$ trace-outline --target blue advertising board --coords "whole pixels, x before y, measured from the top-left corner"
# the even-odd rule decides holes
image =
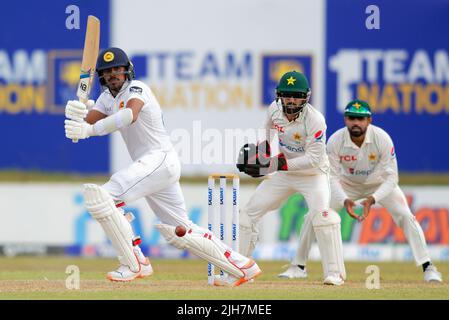
[[[298,53],[294,54],[264,54],[261,61],[262,69],[262,91],[261,89],[262,97],[262,105],[269,106],[276,97],[276,87],[282,75],[289,71],[294,70],[304,74],[313,88],[314,85],[313,70],[313,55],[305,53]]]
[[[106,47],[109,42],[110,5],[108,0],[85,1],[23,1],[3,2],[2,7],[2,17],[0,25],[0,125],[2,136],[0,163],[0,170],[15,169],[54,172],[105,173],[109,172],[109,143],[107,137],[84,140],[74,144],[64,136],[64,108],[67,100],[76,99],[76,89],[78,81],[87,20],[88,15],[97,16],[101,22],[100,48]],[[96,99],[100,91],[97,79],[91,96]],[[79,24],[75,21],[79,12]]]
[[[398,158],[399,170],[403,172],[449,172],[448,150],[449,142],[449,45],[447,38],[449,27],[449,0],[410,1],[402,0],[391,1],[385,0],[376,1],[328,0],[326,11],[326,116],[329,135],[344,126],[342,112],[345,106],[351,99],[358,98],[368,101],[374,111],[373,123],[385,129],[392,136]],[[378,7],[379,29],[368,29],[365,22],[372,22],[374,11],[366,8],[374,3]]]

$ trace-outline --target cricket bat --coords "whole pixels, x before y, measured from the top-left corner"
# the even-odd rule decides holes
[[[100,21],[96,16],[89,15],[88,18],[84,46],[81,66],[80,79],[78,84],[77,95],[80,102],[87,103],[92,85],[92,82],[95,74],[96,66],[96,62],[98,55],[99,51],[100,33]],[[77,144],[78,140],[77,139],[73,139],[72,142]],[[83,121],[80,118],[79,121]]]

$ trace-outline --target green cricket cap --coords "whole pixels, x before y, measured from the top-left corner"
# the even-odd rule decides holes
[[[367,102],[360,100],[356,99],[349,102],[345,108],[344,115],[344,116],[361,117],[371,117],[372,113],[371,114],[371,109]]]

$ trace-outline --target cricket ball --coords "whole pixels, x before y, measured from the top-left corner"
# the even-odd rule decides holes
[[[183,237],[186,233],[186,228],[183,226],[177,226],[175,229],[175,234],[179,237]]]

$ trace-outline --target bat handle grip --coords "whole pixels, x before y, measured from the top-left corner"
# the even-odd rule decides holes
[[[79,140],[77,139],[72,139],[72,143],[78,143]],[[77,119],[72,119],[78,122],[81,122],[83,120]]]
[[[77,139],[72,139],[72,143],[78,143],[79,140]],[[75,121],[77,121],[76,119]],[[79,120],[78,122],[80,122]]]

